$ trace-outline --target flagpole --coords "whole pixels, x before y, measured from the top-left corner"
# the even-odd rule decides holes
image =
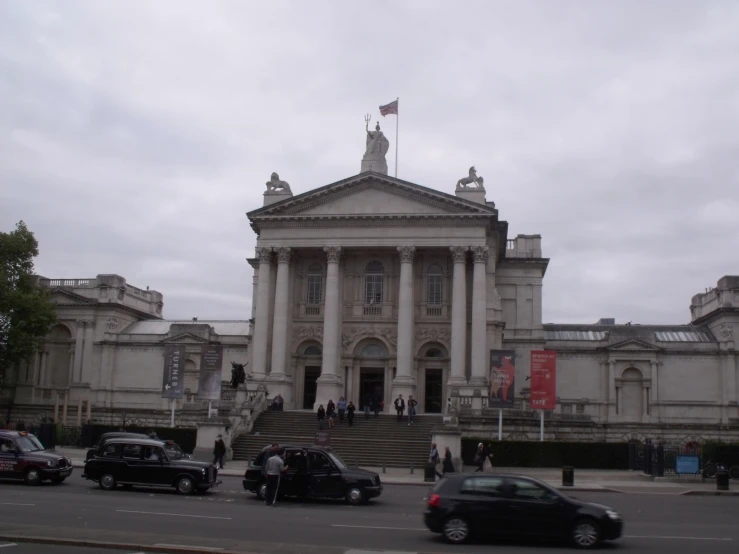
[[[397,104],[396,121],[396,148],[395,171],[395,178],[397,178],[398,158],[398,138],[399,116],[399,97],[397,97],[396,100]]]

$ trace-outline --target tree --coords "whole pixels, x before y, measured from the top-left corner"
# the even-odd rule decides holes
[[[56,321],[54,306],[50,301],[48,292],[40,287],[34,277],[34,267],[33,260],[38,254],[38,242],[23,221],[19,221],[14,231],[7,233],[0,232],[0,390],[2,389],[6,372],[16,364],[29,359],[37,350],[40,342],[47,334]]]

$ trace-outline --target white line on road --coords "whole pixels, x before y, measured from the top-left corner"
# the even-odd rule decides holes
[[[412,531],[425,531],[428,529],[422,528],[413,528],[395,527],[373,526],[352,525],[332,524],[331,527],[348,528],[373,529],[380,530],[389,530]]]
[[[206,519],[229,520],[233,518],[227,517],[206,516],[200,515],[185,514],[165,513],[142,511],[116,510],[116,512],[123,513],[143,514],[150,515],[172,516],[177,517],[201,518]]]
[[[15,543],[7,543],[5,544],[0,544],[0,548],[10,547],[17,546],[17,544]]]
[[[0,505],[17,506],[35,506],[35,504],[14,503],[0,503]]]
[[[731,538],[703,537],[677,536],[640,536],[626,535],[622,538],[635,539],[646,539],[669,540],[691,540],[700,541],[698,540],[707,541],[719,541],[730,542],[734,540]]]
[[[183,548],[196,550],[203,551],[201,550],[211,551],[215,552],[223,550],[223,548],[209,547],[188,545],[182,545],[162,543],[157,543],[153,545],[156,547],[177,548]]]

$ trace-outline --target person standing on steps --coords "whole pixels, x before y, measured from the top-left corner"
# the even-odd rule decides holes
[[[397,416],[397,420],[400,421],[402,420],[405,409],[405,402],[401,394],[394,400],[394,406],[396,410]]]
[[[353,423],[355,414],[355,407],[352,401],[349,401],[347,408],[347,413],[348,425],[353,427]]]
[[[330,399],[327,405],[326,410],[326,415],[329,424],[329,428],[332,428],[334,425],[334,419],[335,415],[336,407],[332,399]]]
[[[319,407],[317,411],[317,418],[318,422],[319,430],[323,430],[324,426],[324,420],[326,415],[326,411],[323,406],[324,405],[319,405]]]
[[[364,409],[365,419],[368,419],[370,414],[371,406],[371,396],[368,392],[364,396],[363,411]]]
[[[284,455],[284,450],[280,449],[277,454],[269,458],[267,462],[267,475],[265,503],[268,507],[275,505],[279,489],[279,485],[281,476],[288,468],[284,463],[283,457]]]
[[[346,410],[347,406],[347,402],[343,396],[339,399],[337,406],[338,411],[339,423],[343,423]]]
[[[408,408],[408,424],[409,426],[413,424],[413,420],[415,416],[416,412],[416,408],[417,402],[413,398],[413,397],[409,395],[407,406]]]
[[[213,465],[218,464],[220,469],[224,469],[224,458],[226,454],[226,447],[221,434],[219,434],[216,440],[214,445],[214,449],[213,453],[214,457]]]
[[[371,403],[372,405],[372,410],[374,414],[377,418],[382,407],[381,408],[382,399],[379,392],[375,392],[372,397]]]

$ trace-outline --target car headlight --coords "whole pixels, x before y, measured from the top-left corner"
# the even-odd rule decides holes
[[[50,461],[45,462],[47,463],[47,467],[52,467],[54,466],[54,462]]]
[[[205,468],[202,468],[201,471],[202,475],[205,476],[207,472]]]
[[[66,458],[67,464],[70,468],[72,466],[72,462],[71,458]]]
[[[608,509],[610,510],[606,510],[606,514],[610,519],[615,520],[619,520],[622,518],[621,517],[616,511],[612,510]]]

